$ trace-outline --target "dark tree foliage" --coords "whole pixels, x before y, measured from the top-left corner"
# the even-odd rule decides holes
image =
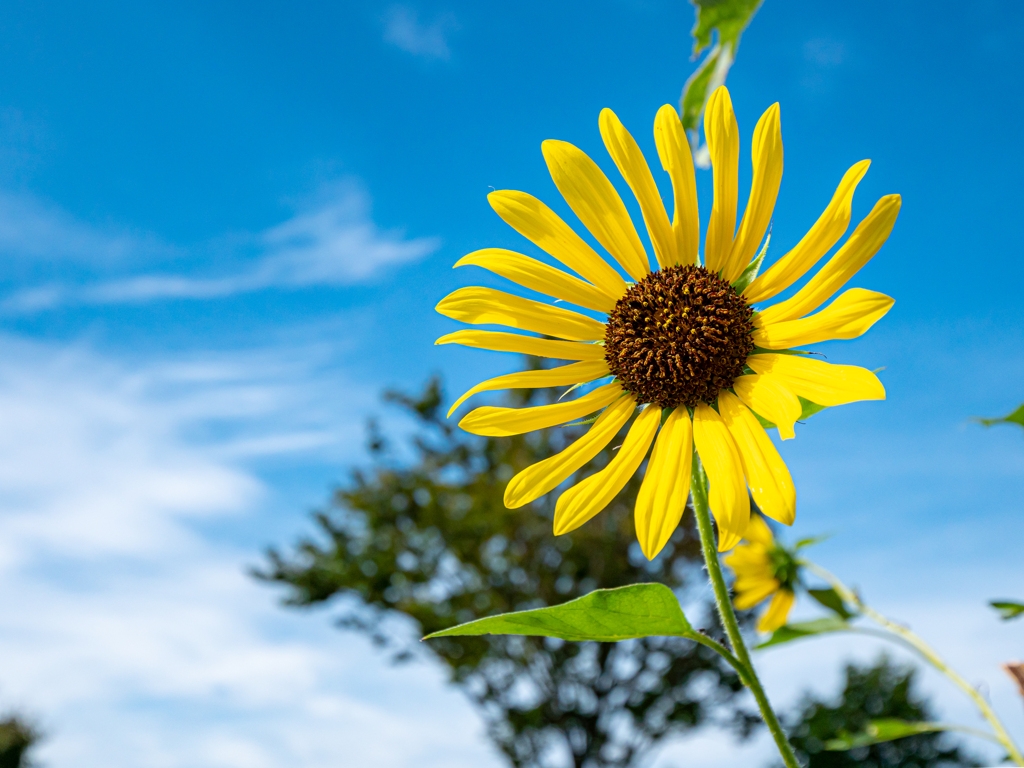
[[[8,716],[0,721],[0,768],[27,768],[30,764],[27,754],[32,745],[38,741],[39,735],[37,731],[18,716]]]
[[[403,408],[419,422],[413,462],[395,463],[384,438],[371,428],[372,469],[354,472],[350,484],[336,492],[329,509],[314,516],[321,537],[304,540],[289,554],[270,550],[268,566],[256,576],[288,586],[288,604],[306,607],[338,596],[339,624],[391,648],[398,661],[424,648],[449,669],[450,677],[479,707],[492,739],[513,766],[630,766],[666,735],[712,721],[749,732],[753,718],[733,705],[742,687],[734,672],[704,647],[676,638],[654,638],[617,644],[577,643],[522,637],[448,637],[422,643],[395,628],[394,616],[413,618],[417,633],[425,634],[488,615],[561,603],[597,589],[647,581],[662,581],[684,596],[690,587],[707,584],[699,569],[699,543],[690,511],[662,554],[649,564],[634,541],[632,507],[640,483],[637,477],[605,511],[569,536],[553,536],[554,493],[517,511],[505,508],[502,500],[506,482],[519,470],[558,451],[581,434],[584,427],[573,426],[516,437],[488,439],[469,436],[444,418],[442,386],[434,379],[418,398],[392,393],[385,398]],[[512,405],[540,404],[544,395],[518,391],[508,399]],[[608,462],[620,438],[581,472],[590,474]],[[718,638],[722,631],[707,617],[708,630]]]
[[[915,722],[935,720],[927,700],[914,693],[914,668],[902,668],[893,664],[883,655],[874,665],[862,667],[850,664],[846,666],[844,690],[838,703],[829,704],[810,696],[805,697],[799,713],[789,729],[791,742],[803,764],[810,768],[952,768],[956,766],[978,766],[976,759],[954,744],[949,735],[938,733],[923,734],[842,752],[825,751],[826,742],[839,736],[843,732],[854,734],[863,733],[869,721],[876,718],[895,718]]]

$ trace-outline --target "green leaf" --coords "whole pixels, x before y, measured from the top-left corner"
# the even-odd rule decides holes
[[[808,594],[823,606],[831,610],[845,620],[852,618],[853,614],[847,609],[843,600],[833,588],[825,589],[809,589]]]
[[[975,417],[975,421],[987,427],[992,426],[996,424],[1011,423],[1024,427],[1024,403],[1007,416],[999,418],[989,418]]]
[[[718,64],[718,59],[721,49],[716,47],[704,60],[698,68],[686,81],[680,103],[681,122],[686,131],[697,131],[700,125],[702,115],[709,91],[708,86],[712,76]]]
[[[693,55],[697,55],[711,44],[712,29],[717,29],[719,34],[719,46],[729,42],[734,53],[738,45],[740,36],[764,0],[691,0],[696,9],[696,22],[691,32],[694,42]]]
[[[524,635],[556,637],[572,641],[615,641],[650,636],[693,636],[695,632],[685,617],[673,592],[663,584],[649,583],[595,591],[563,605],[498,615],[470,622],[431,634],[424,639],[457,635]]]
[[[814,635],[851,629],[851,625],[843,619],[829,617],[812,621],[785,625],[774,632],[770,638],[756,647],[763,648]]]
[[[959,730],[958,726],[952,726],[939,723],[917,722],[910,722],[893,718],[883,718],[870,721],[864,732],[856,734],[841,732],[838,738],[828,740],[825,745],[826,751],[844,751],[858,747],[868,746],[911,736],[947,730]]]
[[[1012,601],[992,601],[988,605],[1000,612],[1002,620],[1010,620],[1024,614],[1024,604]]]
[[[680,101],[679,110],[683,126],[689,134],[692,147],[696,150],[699,145],[699,129],[705,105],[710,94],[723,83],[734,60],[742,32],[749,24],[763,0],[691,0],[696,10],[696,21],[691,33],[694,39],[693,58],[711,45],[712,31],[718,29],[718,41],[686,83]],[[706,153],[700,151],[695,154],[695,162],[700,167],[705,167]]]

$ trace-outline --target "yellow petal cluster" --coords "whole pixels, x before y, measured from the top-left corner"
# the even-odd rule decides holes
[[[651,559],[667,544],[685,509],[693,458],[698,455],[708,476],[710,506],[718,525],[720,552],[736,547],[751,526],[750,497],[772,519],[791,525],[796,513],[796,491],[785,464],[758,417],[777,426],[781,440],[792,438],[805,401],[825,406],[886,397],[876,376],[863,368],[827,363],[793,351],[794,347],[862,335],[890,309],[893,299],[862,288],[841,289],[877,253],[891,232],[901,204],[898,194],[882,197],[833,256],[790,298],[770,306],[755,306],[753,348],[742,374],[712,402],[666,409],[638,401],[614,380],[565,402],[518,409],[481,406],[462,418],[460,427],[477,435],[504,436],[564,424],[599,413],[588,432],[559,453],[519,472],[506,487],[505,505],[518,508],[561,486],[629,427],[611,463],[563,492],[556,505],[554,532],[568,533],[600,512],[646,462],[646,471],[635,509],[636,533],[644,554]],[[599,131],[612,160],[636,200],[653,250],[653,264],[625,205],[608,176],[581,150],[565,141],[545,141],[541,147],[550,175],[569,208],[611,258],[604,258],[543,202],[521,191],[501,190],[489,194],[489,203],[505,222],[572,273],[514,251],[489,247],[464,256],[456,265],[482,267],[528,290],[557,299],[558,305],[479,286],[460,288],[437,304],[441,315],[472,325],[501,325],[519,332],[463,329],[443,336],[437,343],[535,355],[570,363],[545,370],[512,373],[482,382],[461,396],[452,411],[476,393],[506,388],[574,387],[610,376],[604,355],[605,323],[592,315],[610,313],[631,282],[643,280],[653,270],[700,263],[700,227],[693,160],[678,113],[668,104],[658,111],[653,134],[660,164],[671,182],[674,202],[671,212],[663,203],[655,178],[635,139],[610,109],[600,112]],[[737,280],[756,256],[771,223],[784,165],[779,104],[771,105],[755,126],[751,150],[752,186],[737,228],[740,134],[728,91],[722,86],[713,93],[705,111],[705,132],[713,169],[714,196],[704,244],[703,265],[729,283]],[[800,281],[842,238],[850,224],[853,193],[870,165],[866,159],[847,170],[821,216],[797,244],[743,289],[741,294],[751,306],[766,301]],[[793,594],[763,578],[755,579],[743,602],[776,595],[764,621],[771,624],[788,613]],[[751,556],[750,543],[732,555],[738,564]]]
[[[783,585],[775,575],[774,563],[771,554],[776,547],[771,531],[762,518],[757,514],[751,515],[748,527],[743,537],[747,542],[736,547],[725,559],[725,563],[734,571],[735,579],[733,586],[735,607],[744,610],[751,608],[772,596],[769,607],[759,620],[758,629],[763,632],[772,632],[785,624],[795,599],[791,586]]]

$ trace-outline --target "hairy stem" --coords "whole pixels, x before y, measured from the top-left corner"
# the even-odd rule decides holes
[[[1019,766],[1024,766],[1024,756],[1011,738],[993,709],[977,689],[944,662],[936,652],[918,636],[906,627],[890,620],[864,603],[858,594],[849,588],[830,572],[809,561],[800,561],[802,565],[829,583],[842,598],[915,651],[962,690],[974,703],[991,726],[998,741],[1006,750],[1012,761]]]
[[[744,682],[754,695],[764,720],[771,732],[780,753],[788,768],[801,768],[776,715],[772,708],[757,676],[741,634],[731,602],[728,588],[721,570],[708,504],[708,488],[707,479],[699,458],[695,452],[691,482],[691,492],[704,558],[715,596],[716,606],[736,658],[746,671]]]

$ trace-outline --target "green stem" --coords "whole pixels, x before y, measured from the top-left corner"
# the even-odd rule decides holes
[[[995,712],[986,700],[969,682],[948,666],[934,650],[918,636],[906,627],[893,621],[866,605],[855,591],[851,590],[830,572],[809,561],[800,561],[802,565],[829,583],[841,597],[915,651],[962,690],[974,703],[991,726],[998,741],[1006,750],[1012,761],[1019,766],[1024,766],[1024,756],[1012,739]]]
[[[755,697],[763,718],[771,732],[780,753],[788,768],[801,768],[777,717],[772,708],[754,669],[747,649],[743,640],[731,602],[728,588],[721,570],[708,504],[707,479],[699,458],[694,452],[691,488],[694,509],[701,541],[703,555],[714,591],[717,609],[737,659],[747,672],[744,681]]]

